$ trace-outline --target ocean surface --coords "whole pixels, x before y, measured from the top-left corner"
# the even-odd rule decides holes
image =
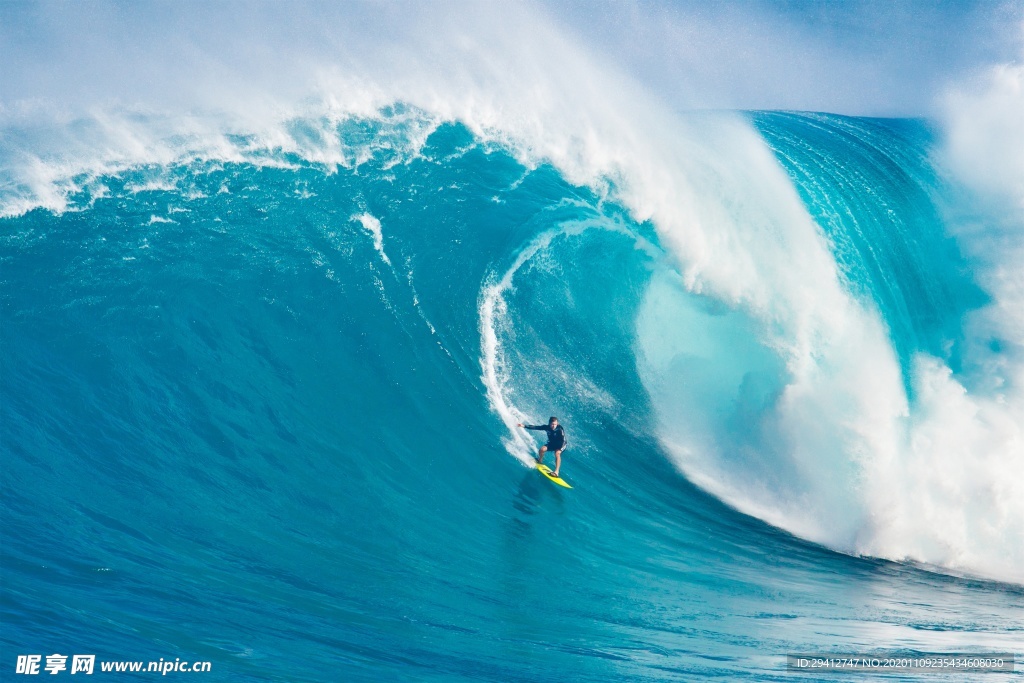
[[[1024,542],[1020,312],[1004,286],[1014,265],[991,230],[1019,230],[1019,216],[988,212],[945,172],[929,122],[784,112],[683,114],[686,142],[665,150],[659,164],[625,160],[589,175],[570,162],[461,119],[398,103],[365,114],[291,118],[274,141],[234,132],[202,147],[179,138],[136,160],[61,165],[44,151],[97,136],[87,124],[70,123],[55,142],[8,127],[0,152],[0,456],[2,460],[2,678],[12,677],[17,655],[94,653],[98,660],[209,660],[203,681],[531,681],[854,680],[850,673],[787,673],[786,653],[1024,653]],[[530,467],[534,436],[515,427],[558,416],[570,439],[561,470],[574,489],[557,489]],[[1021,680],[1014,674],[985,674],[984,681]]]

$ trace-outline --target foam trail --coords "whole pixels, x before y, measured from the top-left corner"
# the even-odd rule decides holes
[[[509,399],[511,378],[506,351],[500,338],[510,334],[512,322],[509,318],[505,294],[513,288],[513,281],[520,270],[539,254],[550,247],[553,240],[560,237],[577,236],[589,230],[598,229],[622,233],[634,240],[636,247],[655,259],[661,256],[659,250],[647,240],[615,224],[588,221],[568,223],[542,233],[534,238],[518,252],[511,266],[498,278],[492,274],[481,289],[478,301],[478,316],[481,341],[480,354],[481,378],[490,407],[499,416],[509,433],[504,442],[509,453],[528,466],[534,466],[535,443],[516,424],[529,421],[529,416]],[[593,396],[600,393],[592,390],[584,393]]]
[[[479,326],[481,337],[481,380],[485,387],[488,401],[493,411],[499,416],[510,433],[504,440],[507,451],[525,465],[534,466],[534,444],[517,425],[528,420],[528,416],[506,399],[506,386],[508,379],[505,369],[506,361],[504,351],[498,337],[500,328],[507,324],[507,305],[502,295],[511,288],[513,279],[518,270],[540,251],[550,245],[553,238],[562,233],[555,231],[548,231],[535,238],[519,252],[514,262],[498,280],[490,280],[481,290],[478,307]]]
[[[383,247],[383,236],[380,220],[368,213],[363,213],[352,217],[352,220],[358,220],[364,229],[372,235],[374,247],[381,257],[382,261],[390,267],[392,264]]]

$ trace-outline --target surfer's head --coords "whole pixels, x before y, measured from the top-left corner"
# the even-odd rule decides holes
[[[557,426],[558,422],[558,418],[553,416],[549,418],[549,426],[553,427]]]

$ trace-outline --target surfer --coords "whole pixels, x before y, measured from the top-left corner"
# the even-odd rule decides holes
[[[525,425],[520,423],[516,426],[530,430],[544,431],[547,436],[547,443],[539,448],[537,459],[538,464],[542,464],[546,452],[551,451],[555,453],[556,461],[556,465],[552,475],[558,477],[560,468],[561,454],[568,444],[563,427],[559,425],[557,417],[552,416],[547,425]]]

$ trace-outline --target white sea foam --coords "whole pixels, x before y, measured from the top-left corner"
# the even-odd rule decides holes
[[[936,160],[967,192],[946,213],[960,249],[972,264],[973,275],[991,297],[990,303],[966,317],[963,369],[955,376],[941,360],[922,353],[915,358],[913,377],[916,405],[910,419],[908,441],[892,460],[877,467],[882,485],[868,492],[875,521],[861,548],[864,552],[890,557],[904,557],[1024,584],[1024,269],[1024,148],[1024,64],[997,65],[972,83],[953,88],[945,99],[944,140]]]
[[[790,377],[757,441],[757,456],[784,475],[774,477],[733,452],[723,452],[725,428],[707,434],[708,414],[695,407],[696,419],[679,409],[687,388],[672,383],[671,364],[695,350],[682,341],[682,350],[663,349],[695,334],[672,321],[639,320],[641,368],[662,417],[662,440],[691,480],[746,512],[842,551],[903,560],[1020,583],[1024,581],[1024,276],[1024,117],[1024,68],[1005,66],[993,69],[982,89],[950,95],[945,122],[948,133],[940,158],[971,193],[950,211],[954,235],[993,302],[965,319],[964,369],[956,376],[942,360],[918,352],[911,367],[912,401],[904,394],[896,361],[879,316],[844,294],[819,235],[780,173],[763,160],[755,145],[730,144],[743,138],[734,134],[720,142],[723,190],[706,187],[695,194],[698,206],[711,200],[711,211],[726,209],[714,225],[715,255],[726,263],[700,270],[710,287],[686,277],[690,292],[708,291],[762,322],[761,341],[785,358]],[[698,262],[688,233],[676,247],[683,268]],[[654,213],[655,221],[671,245],[678,222]],[[646,312],[679,304],[661,288]],[[711,232],[692,222],[680,226],[684,232]],[[737,277],[726,272],[738,266],[748,271]],[[706,173],[695,176],[701,184],[716,175]]]

